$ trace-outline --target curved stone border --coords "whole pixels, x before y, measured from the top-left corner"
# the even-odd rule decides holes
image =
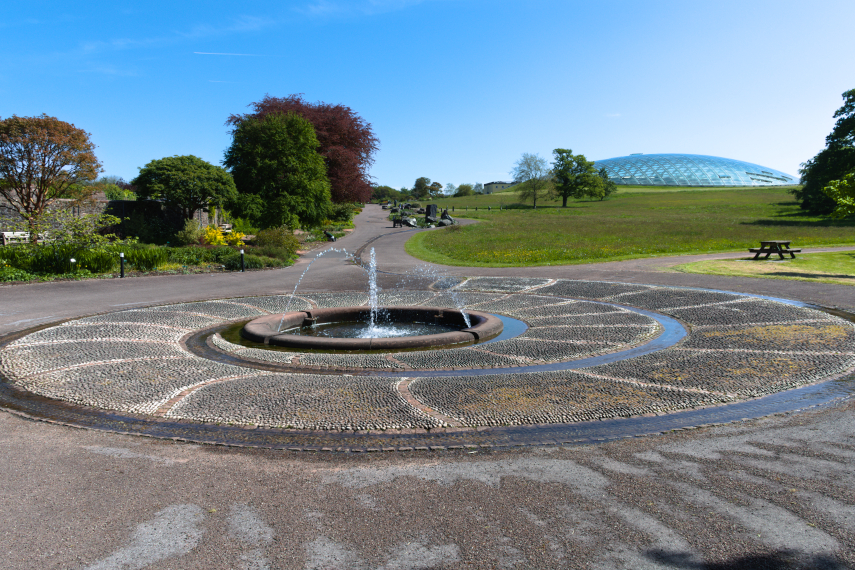
[[[607,283],[563,281],[482,283],[476,277],[459,284],[469,306],[521,316],[536,324],[530,337],[501,342],[485,358],[551,358],[573,344],[552,340],[556,314],[573,313],[574,326],[559,321],[568,331],[584,327],[608,327],[609,319],[629,317],[613,310],[586,316],[583,301],[567,302],[569,297],[632,305],[681,319],[692,333],[675,347],[628,360],[592,366],[573,372],[493,374],[486,384],[462,374],[425,374],[414,380],[403,370],[393,382],[376,373],[335,382],[330,375],[272,374],[206,361],[172,348],[175,336],[221,323],[275,311],[281,300],[269,297],[209,301],[97,315],[50,327],[7,343],[0,354],[0,372],[15,385],[1,384],[0,400],[18,412],[56,419],[72,416],[85,425],[100,424],[101,428],[163,434],[166,424],[176,433],[224,432],[211,422],[237,421],[248,426],[281,425],[292,430],[267,429],[226,432],[268,434],[251,438],[301,441],[306,449],[311,441],[339,441],[355,447],[367,438],[386,441],[425,438],[503,438],[510,429],[530,440],[545,431],[570,432],[588,425],[584,420],[671,413],[658,419],[639,417],[617,420],[619,426],[671,425],[675,418],[724,418],[750,410],[771,413],[848,394],[848,383],[810,384],[847,374],[855,364],[852,324],[817,311],[725,292]],[[343,305],[365,294],[306,294],[314,305]],[[421,302],[442,299],[443,292],[392,292],[388,296]],[[317,394],[321,396],[300,400],[286,417],[264,405]],[[522,425],[473,431],[453,424],[479,426]],[[359,431],[391,428],[399,430],[367,435]],[[416,406],[403,395],[401,379],[409,379],[405,387]],[[306,432],[301,426],[345,432]],[[207,422],[192,427],[173,419]],[[445,353],[473,353],[477,346]],[[707,409],[690,412],[674,411],[699,406]],[[112,408],[114,413],[78,405]],[[67,403],[44,398],[64,398]]]
[[[506,331],[474,348],[468,342],[433,350],[426,356],[388,353],[360,354],[349,352],[337,354],[322,354],[300,351],[302,347],[293,347],[287,352],[247,347],[227,341],[217,334],[210,335],[211,329],[203,330],[184,338],[183,343],[196,355],[228,364],[279,372],[375,373],[381,375],[400,375],[404,370],[410,376],[492,374],[514,371],[542,372],[577,368],[634,357],[666,348],[680,341],[688,333],[678,321],[667,316],[614,303],[597,302],[559,297],[549,297],[545,308],[556,313],[547,327],[530,327],[518,319],[503,315],[506,320],[525,325],[525,329],[506,335]],[[637,332],[624,339],[585,346],[591,339],[580,339],[584,344],[573,347],[566,342],[574,342],[561,327],[577,316],[599,319],[601,314],[612,321],[605,326],[614,331],[631,329]],[[497,349],[508,348],[511,340],[521,336],[544,346],[557,339],[563,344],[552,344],[557,353],[544,357],[527,358],[525,345],[519,346],[508,356],[493,352],[491,344],[497,344]],[[282,315],[259,317],[249,339],[259,343],[273,337],[279,326]],[[493,310],[508,309],[509,301],[519,297],[516,293],[474,297],[473,301],[483,306],[497,300],[500,306]],[[498,318],[491,314],[467,309],[469,313],[488,319],[486,335],[491,335],[498,327]],[[289,313],[289,326],[299,324],[304,313]],[[532,309],[523,301],[521,310],[527,314]],[[543,335],[546,330],[560,331],[558,338],[554,333]],[[589,323],[587,332],[595,331],[597,326]],[[316,309],[312,314],[338,309]],[[349,346],[347,342],[335,341],[340,347]],[[359,307],[347,308],[361,314]],[[198,339],[206,337],[207,343],[198,343]],[[221,325],[212,330],[220,330],[228,325]]]
[[[504,325],[499,318],[489,314],[476,311],[467,311],[470,325],[460,310],[438,307],[383,307],[379,309],[394,322],[428,322],[462,328],[456,331],[426,335],[385,338],[347,338],[313,337],[282,333],[280,331],[302,326],[340,322],[367,322],[370,316],[371,309],[365,306],[353,307],[331,308],[264,316],[252,320],[243,327],[242,336],[254,342],[301,350],[352,351],[379,351],[412,350],[470,345],[495,338],[501,334]]]

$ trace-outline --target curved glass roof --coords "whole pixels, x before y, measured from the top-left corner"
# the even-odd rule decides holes
[[[634,154],[634,155],[595,161],[597,169],[605,167],[611,180],[618,184],[652,186],[762,186],[799,184],[798,178],[768,167],[732,159],[704,155],[682,154]]]

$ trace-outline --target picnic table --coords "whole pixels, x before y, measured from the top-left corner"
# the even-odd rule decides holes
[[[755,253],[753,258],[754,260],[758,259],[760,255],[765,254],[765,259],[768,259],[770,255],[775,254],[779,255],[780,259],[784,260],[784,254],[789,254],[793,260],[795,257],[795,253],[801,253],[801,249],[790,249],[790,245],[791,241],[787,240],[771,240],[767,241],[761,241],[761,245],[760,248],[750,248],[748,252]]]

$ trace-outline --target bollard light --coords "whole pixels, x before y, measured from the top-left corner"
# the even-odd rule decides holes
[[[244,251],[243,249],[240,250],[241,260],[241,272],[244,272],[245,270]]]
[[[70,259],[71,267],[71,272],[74,273],[74,264],[76,261],[75,257]]]
[[[124,271],[125,257],[124,252],[120,252],[120,278],[124,278],[124,277],[125,269]]]

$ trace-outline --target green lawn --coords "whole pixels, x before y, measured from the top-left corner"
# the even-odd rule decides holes
[[[519,202],[512,193],[434,201],[441,206],[455,206],[454,215],[481,220],[478,224],[417,234],[406,245],[408,253],[426,261],[449,265],[502,266],[559,265],[652,256],[744,250],[758,246],[761,240],[790,239],[793,247],[844,245],[855,245],[855,220],[832,220],[805,214],[785,188],[766,188],[737,189],[673,192],[626,192],[604,201],[572,202],[565,208],[552,206],[533,209],[495,209],[500,204],[507,206]]]
[[[787,258],[782,262],[778,258],[766,260],[754,260],[750,257],[742,259],[704,261],[675,266],[674,270],[689,273],[799,280],[804,281],[855,285],[855,252],[830,252],[799,255],[794,259]]]

